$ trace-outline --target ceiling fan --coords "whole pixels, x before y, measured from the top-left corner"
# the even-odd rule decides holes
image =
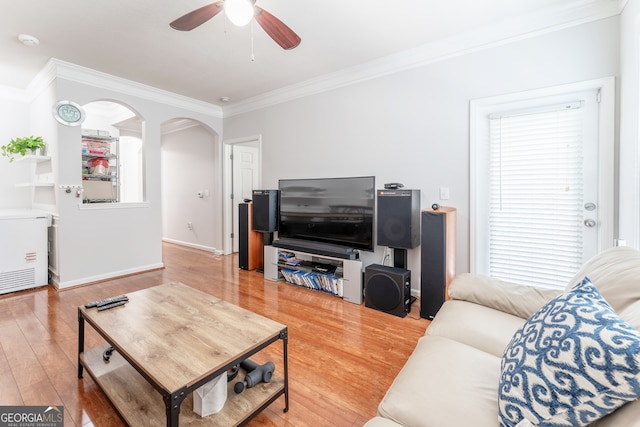
[[[245,25],[254,17],[257,22],[272,39],[284,49],[292,49],[298,46],[302,39],[292,30],[280,20],[260,7],[255,5],[256,0],[222,0],[207,5],[194,10],[177,19],[170,23],[171,28],[182,31],[189,31],[201,25],[211,19],[224,10],[225,10],[230,20],[240,26]],[[233,13],[238,6],[245,15],[244,22],[238,23],[234,21]]]

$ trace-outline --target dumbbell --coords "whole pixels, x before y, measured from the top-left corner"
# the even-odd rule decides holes
[[[239,365],[247,372],[244,381],[237,382],[234,386],[235,393],[239,394],[246,388],[250,388],[262,382],[267,383],[271,380],[275,367],[274,363],[270,361],[262,365],[259,365],[248,358]]]

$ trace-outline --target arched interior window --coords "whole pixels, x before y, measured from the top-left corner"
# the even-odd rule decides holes
[[[83,203],[132,203],[144,201],[143,152],[142,129],[142,121],[133,111],[119,103],[110,101],[95,101],[85,105],[86,119],[82,126],[82,163]]]

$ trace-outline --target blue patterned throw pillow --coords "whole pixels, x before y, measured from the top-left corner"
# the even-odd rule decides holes
[[[570,427],[585,426],[640,396],[640,333],[620,318],[599,293],[595,286],[586,277],[579,285],[553,299],[528,319],[524,325],[516,332],[503,354],[499,387],[499,414],[501,427],[510,427],[528,425],[551,427]]]

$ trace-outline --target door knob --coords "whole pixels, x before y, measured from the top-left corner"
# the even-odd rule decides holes
[[[596,209],[596,204],[592,202],[588,202],[584,204],[584,209],[588,211],[592,211]]]
[[[587,227],[592,228],[596,226],[596,221],[592,219],[585,219],[584,221],[584,225]]]

